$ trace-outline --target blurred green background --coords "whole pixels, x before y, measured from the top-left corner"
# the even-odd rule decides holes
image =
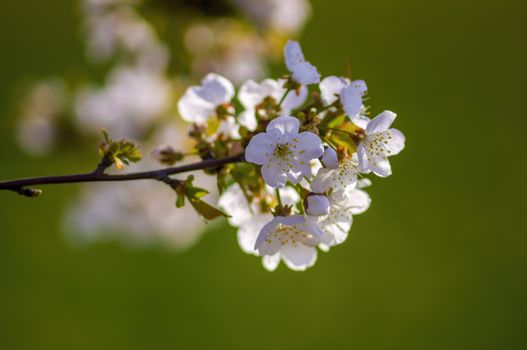
[[[78,188],[73,186],[48,188],[44,197],[31,201],[10,193],[0,193],[0,349],[134,349],[157,348],[206,349],[331,348],[380,349],[527,349],[527,258],[525,145],[527,120],[524,106],[527,81],[527,4],[521,1],[348,1],[326,0],[313,2],[314,14],[301,39],[307,57],[326,75],[343,73],[348,61],[355,77],[367,80],[375,113],[390,108],[400,115],[395,125],[407,135],[407,149],[393,160],[394,176],[376,181],[370,191],[374,203],[367,213],[356,218],[349,241],[326,254],[322,253],[315,267],[301,274],[280,267],[274,274],[263,270],[259,260],[246,255],[238,248],[233,229],[224,224],[212,228],[195,247],[180,254],[157,248],[134,250],[106,242],[83,249],[71,248],[61,233],[61,213]],[[15,114],[11,108],[15,88],[21,79],[42,77],[74,69],[83,61],[83,48],[78,35],[77,4],[65,0],[43,1],[0,1],[0,178],[85,171],[94,159],[79,160],[73,152],[45,159],[30,159],[20,152],[14,141]]]

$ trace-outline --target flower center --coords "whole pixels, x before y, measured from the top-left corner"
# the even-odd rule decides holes
[[[283,225],[281,224],[271,232],[266,241],[266,242],[270,244],[274,241],[278,241],[282,245],[292,245],[296,247],[299,242],[302,243],[311,236],[294,226]]]
[[[273,156],[277,158],[286,160],[287,159],[294,154],[293,153],[287,144],[280,144],[278,145],[277,145],[273,153]]]

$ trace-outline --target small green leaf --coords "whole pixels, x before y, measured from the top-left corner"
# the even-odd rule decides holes
[[[177,194],[176,207],[179,208],[183,207],[185,203],[185,195],[182,193],[176,192]]]
[[[109,133],[107,129],[103,128],[102,131],[102,133],[106,142],[107,144],[108,142],[108,144],[112,142],[110,138]]]
[[[222,211],[199,199],[190,199],[190,202],[193,207],[201,216],[207,220],[212,220],[222,216],[226,217],[230,217]]]

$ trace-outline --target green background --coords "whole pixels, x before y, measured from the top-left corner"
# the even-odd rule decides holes
[[[322,255],[314,268],[299,274],[280,267],[274,274],[263,270],[258,259],[243,254],[237,246],[233,230],[224,224],[210,230],[196,246],[180,254],[157,248],[134,250],[108,242],[82,249],[70,247],[61,233],[61,212],[76,192],[77,186],[49,187],[42,198],[33,201],[8,193],[0,193],[0,349],[140,349],[153,348],[210,349],[325,348],[390,349],[527,349],[527,262],[525,161],[526,123],[527,6],[521,1],[326,1],[314,2],[314,15],[302,37],[305,54],[325,75],[342,73],[350,61],[354,77],[367,79],[374,113],[390,108],[399,114],[395,126],[407,135],[407,149],[393,160],[394,175],[386,180],[377,179],[370,191],[374,202],[369,212],[357,217],[348,242]],[[74,69],[82,62],[83,48],[79,38],[76,5],[64,0],[46,1],[0,1],[0,178],[81,171],[87,169],[94,159],[78,160],[74,151],[45,159],[29,159],[19,151],[13,139],[15,114],[11,108],[15,88],[21,79],[45,76]]]

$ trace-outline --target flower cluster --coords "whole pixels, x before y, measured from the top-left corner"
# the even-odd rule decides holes
[[[371,199],[364,189],[372,183],[363,175],[371,173],[381,177],[389,176],[391,172],[389,157],[398,154],[404,147],[405,138],[401,132],[391,127],[397,115],[387,110],[370,120],[366,102],[367,87],[364,81],[332,76],[322,79],[316,67],[306,60],[299,43],[289,40],[284,49],[286,67],[290,73],[278,80],[267,79],[260,82],[245,81],[236,94],[234,86],[224,77],[217,74],[208,74],[199,85],[190,87],[179,100],[178,106],[181,117],[192,124],[189,135],[196,141],[196,151],[203,159],[229,157],[243,152],[246,161],[207,170],[209,174],[216,175],[220,194],[219,205],[229,217],[230,224],[238,228],[238,240],[241,247],[247,253],[262,257],[265,268],[275,270],[281,260],[292,270],[303,270],[314,265],[317,258],[317,247],[324,251],[345,241],[352,224],[353,216],[364,212],[370,207]],[[168,155],[165,147],[153,154],[161,161]]]

